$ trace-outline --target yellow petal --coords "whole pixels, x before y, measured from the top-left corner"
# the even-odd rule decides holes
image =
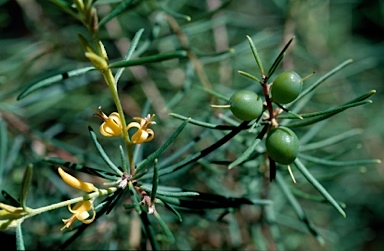
[[[140,129],[132,136],[132,142],[135,144],[139,144],[143,143],[147,135],[146,136],[146,132]]]
[[[127,129],[128,130],[131,128],[135,127],[139,129],[141,128],[140,124],[136,122],[132,122],[128,124]]]
[[[86,218],[81,220],[84,224],[89,224],[93,222],[95,218],[96,214],[96,212],[92,206],[92,212],[93,214],[91,219],[87,219]],[[88,216],[87,218],[88,218],[89,217],[89,213]]]
[[[120,116],[117,112],[112,112],[109,117],[106,118],[104,123],[100,126],[100,130],[101,134],[108,137],[112,137],[119,136],[122,132],[122,125],[121,121]]]
[[[103,136],[108,137],[112,137],[117,136],[113,134],[113,130],[112,132],[109,127],[104,123],[100,126],[100,132]]]
[[[154,137],[154,133],[152,129],[147,129],[146,132],[147,132],[149,136],[146,137],[148,138],[144,141],[147,142],[151,141]]]
[[[85,220],[91,215],[86,211],[82,212],[78,213],[80,214],[76,214],[76,218],[81,221]]]
[[[121,127],[122,125],[120,115],[116,112],[114,112],[110,114],[109,119],[110,119],[116,124]]]
[[[64,182],[73,187],[87,192],[91,192],[97,190],[97,189],[92,183],[84,182],[74,177],[67,173],[61,168],[59,168],[58,171],[60,175]]]
[[[119,136],[121,133],[121,128],[117,127],[112,123],[103,123],[100,127],[100,131],[102,135],[108,137],[112,137]]]

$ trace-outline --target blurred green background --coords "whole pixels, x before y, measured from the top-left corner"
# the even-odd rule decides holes
[[[293,69],[303,77],[314,70],[317,74],[305,82],[311,83],[348,58],[355,62],[322,84],[304,111],[315,111],[343,103],[372,89],[376,90],[372,104],[351,109],[328,120],[317,134],[316,141],[356,128],[362,129],[362,133],[334,147],[314,154],[318,156],[325,156],[352,146],[361,146],[342,158],[349,160],[373,158],[382,159],[384,132],[383,94],[384,72],[384,0],[327,0],[222,1],[218,0],[136,1],[132,6],[101,29],[101,39],[105,44],[111,61],[121,59],[135,33],[141,28],[145,29],[142,42],[149,40],[151,44],[142,56],[172,51],[182,48],[178,39],[161,17],[162,11],[157,4],[164,4],[171,10],[190,16],[192,21],[176,19],[203,65],[212,88],[228,96],[236,89],[249,87],[251,81],[239,75],[238,69],[258,75],[258,70],[245,37],[251,35],[267,69],[288,39],[295,35],[295,41],[288,51],[280,69]],[[1,156],[5,167],[0,172],[0,188],[17,197],[24,169],[28,162],[35,163],[33,186],[28,200],[33,208],[71,197],[71,191],[64,191],[53,169],[40,160],[45,156],[57,156],[70,161],[94,165],[102,163],[89,139],[87,125],[97,128],[100,121],[92,117],[92,107],[102,106],[106,113],[113,112],[113,102],[100,75],[94,72],[64,81],[35,93],[20,101],[15,100],[30,82],[52,74],[88,66],[77,37],[77,33],[86,34],[85,28],[47,0],[0,0],[0,119],[6,122],[8,131],[7,156]],[[383,165],[339,169],[315,166],[311,170],[334,197],[346,204],[347,219],[343,219],[330,205],[300,200],[308,216],[319,229],[326,242],[325,246],[321,247],[296,218],[291,208],[273,183],[271,187],[276,210],[276,222],[281,232],[281,238],[287,250],[384,250],[384,177]],[[124,73],[119,85],[123,105],[128,117],[139,116],[147,99],[151,100],[157,123],[155,144],[147,146],[145,152],[150,153],[169,136],[180,123],[167,116],[168,112],[175,112],[206,121],[217,112],[208,107],[211,101],[201,89],[194,87],[200,85],[197,77],[189,77],[190,70],[185,59],[131,68]],[[259,209],[246,206],[229,217],[236,217],[238,227],[215,222],[210,215],[183,214],[183,222],[179,225],[171,214],[164,213],[166,220],[175,232],[176,242],[170,249],[226,249],[251,250],[266,247],[253,238],[255,229],[249,226]],[[163,180],[169,185],[233,196],[255,193],[251,170],[228,171],[225,167],[207,168],[197,165],[174,179]],[[73,244],[72,249],[128,249],[134,247],[137,218],[134,213],[125,215],[120,212],[109,215]],[[64,209],[27,220],[23,225],[26,247],[33,249],[54,249],[66,234],[60,233],[60,220],[69,216]],[[173,147],[173,151],[201,133],[201,129],[190,126]],[[100,18],[108,14],[119,1],[101,1],[96,1]],[[297,172],[297,189],[317,194]],[[235,53],[219,58],[206,56],[224,50],[234,47]],[[0,232],[1,242],[10,241],[14,246],[14,232]],[[107,139],[102,141],[112,153],[118,145]],[[160,29],[157,37],[151,40],[151,30],[157,25]],[[204,15],[223,3],[224,7],[213,15]],[[303,136],[308,127],[297,133]]]

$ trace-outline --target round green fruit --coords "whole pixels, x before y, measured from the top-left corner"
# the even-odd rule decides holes
[[[263,102],[261,98],[257,94],[252,91],[246,90],[239,90],[232,95],[229,102],[231,112],[238,118],[245,121],[249,121],[258,118],[262,114],[263,110]]]
[[[267,152],[270,158],[276,162],[281,164],[288,165],[292,163],[296,158],[298,154],[299,150],[299,141],[295,133],[290,129],[286,127],[279,127],[271,130],[268,134],[266,140],[266,146]]]
[[[301,92],[302,88],[302,82],[301,78],[296,72],[292,71],[288,71],[280,74],[274,81],[271,88],[271,93],[273,101],[280,104],[285,104],[289,103],[293,101],[298,97]]]

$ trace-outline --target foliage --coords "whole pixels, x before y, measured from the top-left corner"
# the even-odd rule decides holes
[[[0,215],[1,236],[18,249],[157,249],[341,250],[362,249],[373,250],[383,248],[379,238],[384,234],[380,228],[382,204],[378,196],[383,189],[380,163],[383,132],[380,113],[382,88],[382,59],[378,56],[384,47],[368,34],[362,34],[363,23],[373,22],[381,32],[383,12],[373,5],[357,1],[349,4],[340,1],[222,1],[58,0],[21,2],[23,1],[0,1],[2,57],[0,72],[0,188],[2,192]],[[268,153],[265,141],[269,133],[281,130],[299,140],[290,151],[289,161],[280,161],[275,152]],[[303,76],[293,98],[285,102],[286,85],[279,81],[281,89],[270,95],[274,80],[282,73],[293,70]],[[263,112],[241,97],[229,98],[245,90],[263,101]],[[284,147],[277,145],[280,152],[289,146],[289,138]],[[367,16],[368,10],[376,10]]]

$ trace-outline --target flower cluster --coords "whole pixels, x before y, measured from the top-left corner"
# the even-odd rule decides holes
[[[154,138],[154,134],[153,130],[149,129],[149,125],[156,124],[156,122],[152,120],[155,115],[150,116],[150,114],[148,114],[146,118],[136,117],[133,118],[138,121],[139,119],[140,123],[136,122],[132,122],[127,126],[127,130],[136,126],[137,130],[133,135],[131,139],[131,140],[133,144],[139,144],[150,141]]]
[[[156,116],[153,113],[152,115],[148,114],[146,118],[137,117],[133,117],[140,122],[132,122],[125,127],[127,131],[132,128],[137,128],[136,132],[132,136],[130,141],[134,144],[140,144],[151,141],[154,137],[154,131],[148,127],[152,125],[157,123],[151,120]],[[112,113],[108,116],[102,112],[101,107],[99,107],[97,111],[94,115],[100,118],[104,121],[100,127],[100,133],[104,136],[108,137],[112,137],[121,136],[123,131],[123,127],[120,115],[116,112]]]
[[[89,224],[93,222],[95,218],[96,214],[93,204],[93,199],[90,200],[85,200],[81,201],[72,208],[71,209],[71,205],[68,205],[68,210],[73,214],[70,218],[61,220],[66,224],[60,229],[63,230],[72,226],[76,219],[84,223],[85,224]],[[62,179],[69,185],[75,188],[88,192],[96,191],[98,189],[91,183],[85,182],[78,179],[65,172],[62,168],[59,168],[58,171]],[[89,220],[90,214],[87,212],[92,210],[93,215]]]

